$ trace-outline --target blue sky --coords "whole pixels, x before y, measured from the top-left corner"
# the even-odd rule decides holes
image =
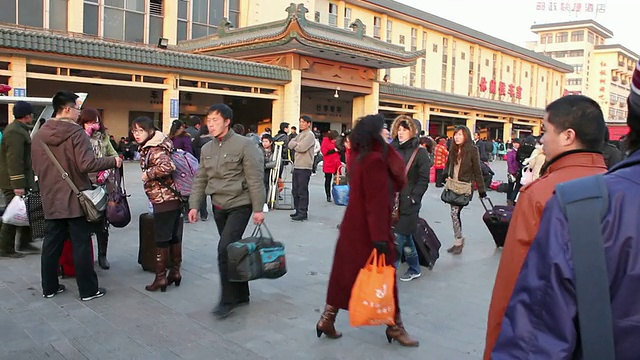
[[[536,39],[535,34],[531,33],[530,28],[534,23],[544,23],[566,21],[591,18],[602,24],[614,33],[614,37],[606,42],[609,44],[620,44],[640,55],[640,29],[632,30],[637,24],[637,17],[640,12],[640,1],[606,0],[591,0],[543,1],[545,8],[549,9],[549,3],[556,3],[557,12],[536,10],[538,1],[534,0],[450,0],[444,1],[422,0],[395,0],[400,2],[472,28],[521,46],[527,41]],[[583,10],[587,3],[594,4],[594,8],[599,4],[605,4],[605,13],[587,13],[583,11],[577,13],[560,11],[562,3],[569,4],[580,3]]]

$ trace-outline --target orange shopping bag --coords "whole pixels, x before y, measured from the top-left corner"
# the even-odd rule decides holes
[[[365,266],[360,271],[356,279],[352,289],[349,305],[350,325],[355,326],[395,325],[395,315],[396,305],[394,299],[395,271],[394,267],[386,264],[386,258],[383,254],[379,256],[374,248]]]

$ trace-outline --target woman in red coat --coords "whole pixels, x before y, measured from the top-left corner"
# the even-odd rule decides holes
[[[374,248],[386,255],[388,264],[393,264],[396,259],[394,236],[392,232],[392,197],[405,186],[406,180],[404,173],[404,161],[396,151],[385,142],[380,134],[383,128],[384,118],[380,115],[370,115],[363,118],[357,123],[350,136],[352,153],[348,165],[350,177],[350,195],[336,246],[333,265],[329,283],[325,309],[316,327],[318,338],[324,333],[328,337],[334,339],[342,336],[334,327],[336,315],[339,309],[347,310],[353,285],[360,270],[365,264]],[[418,342],[411,339],[404,328],[400,315],[396,286],[394,286],[394,294],[396,305],[396,325],[388,327],[386,331],[387,338],[390,342],[394,339],[404,346],[418,346]]]
[[[321,146],[321,152],[323,156],[323,171],[325,176],[325,180],[324,184],[327,202],[331,202],[331,184],[333,175],[338,171],[341,164],[339,151],[336,146],[336,141],[338,133],[334,130],[328,132],[327,136],[323,140]]]

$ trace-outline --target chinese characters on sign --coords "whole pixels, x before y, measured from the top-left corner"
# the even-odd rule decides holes
[[[342,106],[328,105],[323,105],[319,104],[317,105],[316,106],[316,110],[315,115],[320,116],[342,117],[343,116],[342,111]]]
[[[170,102],[170,117],[173,118],[178,118],[179,116],[179,100],[177,99],[171,99]]]
[[[13,91],[14,96],[19,97],[26,97],[26,88],[14,88]]]
[[[490,94],[497,94],[502,97],[508,95],[512,99],[518,99],[518,100],[522,98],[522,87],[514,84],[507,84],[501,81],[499,83],[494,80],[490,81],[487,87],[487,80],[485,77],[481,77],[479,84],[479,88],[480,92],[485,93],[488,89]]]
[[[538,1],[536,4],[536,10],[541,11],[551,11],[570,12],[599,13],[605,13],[606,9],[606,4],[602,3],[598,4],[589,2],[588,3],[576,2],[560,2]]]
[[[606,92],[606,88],[605,86],[608,80],[607,71],[607,63],[605,62],[601,62],[600,65],[602,69],[600,72],[600,83],[598,101],[602,106],[606,105],[607,101]]]

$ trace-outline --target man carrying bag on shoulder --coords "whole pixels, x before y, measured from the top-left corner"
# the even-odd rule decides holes
[[[80,113],[81,102],[75,94],[62,91],[54,95],[53,102],[55,117],[44,124],[35,135],[32,142],[32,160],[34,172],[38,177],[45,217],[46,232],[42,247],[41,269],[43,296],[49,298],[65,290],[64,285],[59,284],[57,273],[58,261],[61,255],[64,241],[70,236],[72,244],[74,261],[76,269],[76,279],[81,300],[87,301],[103,296],[107,290],[98,287],[98,278],[93,268],[91,235],[94,231],[94,225],[88,221],[77,196],[64,178],[48,154],[45,145],[51,152],[70,179],[80,191],[92,189],[92,184],[87,174],[121,166],[123,161],[118,157],[95,158],[89,139],[84,130],[76,121]]]

